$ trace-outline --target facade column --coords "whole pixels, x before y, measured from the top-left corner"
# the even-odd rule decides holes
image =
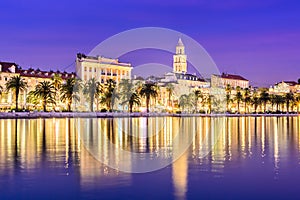
[[[128,79],[131,79],[131,70],[128,70]]]

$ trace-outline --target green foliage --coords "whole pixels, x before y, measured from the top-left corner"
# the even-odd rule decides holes
[[[16,104],[16,110],[18,110],[18,103],[19,95],[20,91],[22,91],[26,90],[27,86],[27,83],[23,81],[23,80],[20,75],[16,76],[15,76],[11,78],[11,79],[6,82],[6,90],[9,91],[11,90],[14,91],[15,95],[16,102],[15,106]]]
[[[55,104],[55,88],[53,85],[50,81],[44,81],[37,84],[34,91],[33,92],[34,97],[38,98],[42,100],[43,107],[43,111],[46,112],[47,110],[47,104]]]
[[[71,79],[67,79],[66,83],[63,84],[60,89],[61,93],[61,101],[67,103],[68,110],[70,113],[71,109],[71,106],[73,102],[73,100],[78,101],[80,100],[80,98],[78,94],[79,93],[80,85],[78,81],[74,78],[69,78]]]
[[[101,83],[95,80],[97,79],[93,78],[89,80],[89,81],[84,84],[83,93],[85,96],[86,94],[86,98],[89,102],[90,106],[90,111],[93,112],[94,110],[94,106],[93,108],[95,98],[98,99],[103,91],[103,86],[100,84]]]
[[[158,89],[156,84],[154,83],[148,82],[150,83],[144,83],[141,88],[139,92],[139,93],[141,97],[145,97],[146,99],[147,114],[149,111],[149,106],[151,97],[154,98],[156,98],[158,95],[158,91],[157,91]]]

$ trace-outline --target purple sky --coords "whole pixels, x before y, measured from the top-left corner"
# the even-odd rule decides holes
[[[237,0],[220,1],[216,0],[153,0],[149,1],[133,0],[124,1],[102,0],[89,0],[83,1],[67,0],[63,1],[17,0],[1,0],[0,5],[1,9],[0,16],[0,60],[16,62],[25,68],[30,67],[45,69],[63,69],[72,64],[67,70],[71,71],[77,52],[87,53],[103,40],[119,32],[134,28],[150,26],[170,28],[188,35],[198,41],[208,52],[212,57],[221,71],[243,75],[255,85],[267,86],[275,82],[283,80],[295,80],[300,78],[300,3],[296,0],[253,0],[248,2]],[[142,53],[140,57],[128,56],[126,60],[134,65],[152,57],[143,58]],[[166,55],[158,57],[153,60],[165,59]],[[162,64],[170,61],[161,60]]]

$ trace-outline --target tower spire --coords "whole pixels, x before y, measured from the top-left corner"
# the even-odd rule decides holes
[[[177,46],[184,46],[183,42],[182,41],[180,36],[177,44]]]

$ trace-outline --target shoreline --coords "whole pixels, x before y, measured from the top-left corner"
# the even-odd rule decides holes
[[[293,113],[273,114],[229,114],[225,113],[215,114],[187,114],[181,113],[183,114],[163,113],[114,113],[92,112],[16,112],[14,113],[0,113],[0,119],[25,119],[48,118],[122,118],[129,117],[133,118],[138,117],[289,117],[300,116],[300,114]]]

